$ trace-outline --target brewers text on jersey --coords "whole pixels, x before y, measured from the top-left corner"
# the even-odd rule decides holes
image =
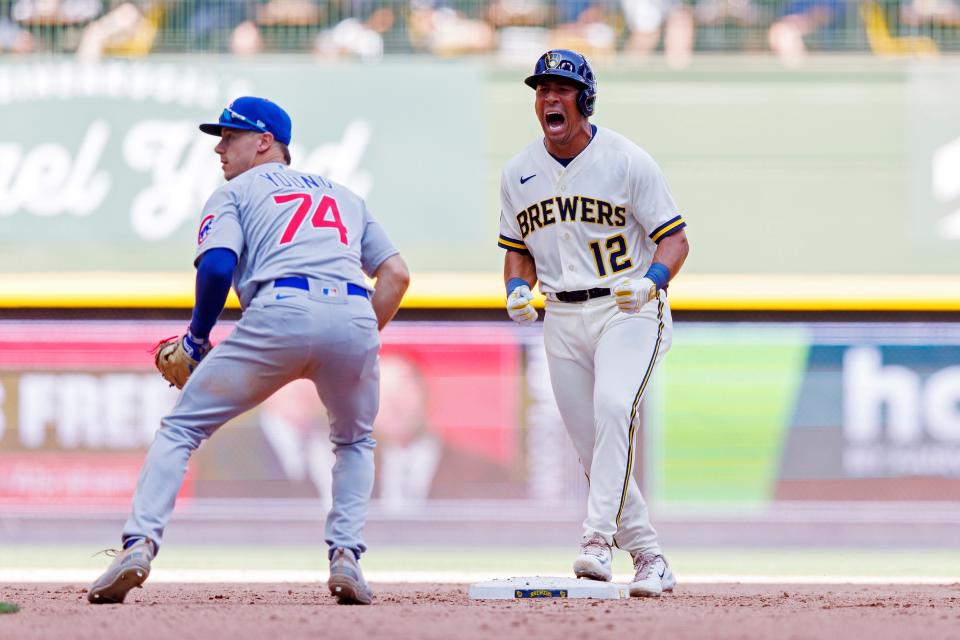
[[[532,204],[516,214],[517,223],[523,238],[540,228],[560,222],[577,222],[604,225],[611,227],[623,227],[626,221],[625,216],[626,207],[612,204],[601,199],[584,196],[563,197],[556,196]]]

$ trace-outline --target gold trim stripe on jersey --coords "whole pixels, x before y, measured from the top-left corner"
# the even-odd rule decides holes
[[[498,241],[498,246],[505,249],[510,249],[521,252],[528,253],[525,243],[521,240],[510,238],[501,234]]]
[[[668,235],[686,226],[686,224],[681,215],[678,215],[665,223],[653,231],[649,236],[653,242],[657,243]]]
[[[654,349],[643,379],[635,396],[630,413],[627,465],[625,474],[620,502],[616,518],[616,524],[619,528],[629,486],[629,481],[631,477],[634,455],[636,420],[638,406],[654,369],[662,339],[664,328],[662,317],[664,302],[658,296],[658,320],[659,324],[657,337]]]

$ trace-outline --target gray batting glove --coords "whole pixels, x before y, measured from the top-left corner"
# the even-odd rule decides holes
[[[635,314],[648,302],[657,297],[657,289],[655,283],[648,278],[644,277],[636,281],[633,281],[628,279],[621,282],[613,289],[618,307],[623,313],[630,314]]]
[[[528,286],[519,286],[513,290],[507,298],[506,302],[506,306],[508,314],[512,320],[522,325],[528,325],[533,323],[537,320],[538,316],[537,312],[532,305],[533,296]]]

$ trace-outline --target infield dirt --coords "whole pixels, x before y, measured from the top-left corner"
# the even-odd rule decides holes
[[[89,605],[85,599],[86,585],[0,585],[0,597],[20,604],[21,612],[0,617],[0,639],[13,640],[40,638],[94,639],[135,637],[141,640],[177,638],[279,639],[334,638],[341,640],[382,638],[459,639],[607,638],[859,638],[878,640],[898,638],[960,638],[960,584],[938,586],[868,585],[689,585],[659,599],[587,600],[470,601],[466,585],[374,584],[377,600],[369,607],[337,606],[321,584],[233,585],[229,584],[149,585],[130,593],[124,605]]]

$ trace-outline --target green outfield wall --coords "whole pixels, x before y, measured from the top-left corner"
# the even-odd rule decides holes
[[[327,66],[296,58],[245,60],[182,57],[81,65],[71,58],[0,63],[0,239],[0,273],[10,276],[44,273],[88,274],[97,283],[102,274],[180,274],[188,278],[203,201],[221,181],[212,139],[196,130],[196,123],[212,119],[234,95],[267,95],[289,108],[294,120],[294,165],[343,183],[365,196],[418,275],[465,273],[496,278],[503,258],[496,246],[499,172],[505,161],[538,134],[531,91],[521,82],[527,70],[479,62],[392,61],[379,64]],[[838,61],[801,71],[732,60],[676,73],[653,68],[601,67],[596,123],[622,132],[649,150],[662,165],[686,220],[693,250],[683,272],[690,277],[721,274],[866,276],[878,278],[890,274],[957,276],[956,250],[960,232],[960,68],[955,62],[920,66]],[[447,296],[452,288],[431,283],[424,295]],[[17,293],[4,288],[0,300],[15,304]]]

